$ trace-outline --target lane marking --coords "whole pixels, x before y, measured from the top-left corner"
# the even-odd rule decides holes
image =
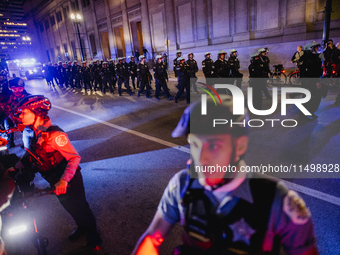
[[[338,197],[333,196],[323,192],[300,185],[295,183],[289,182],[284,180],[280,180],[283,181],[287,186],[287,187],[291,189],[305,194],[319,199],[336,205],[340,206],[340,198]]]
[[[136,131],[114,124],[83,114],[58,106],[54,105],[53,107],[88,119],[98,123],[103,124],[108,126],[137,136],[157,143],[164,145],[177,150],[190,154],[190,149],[164,140],[147,135],[140,132]],[[336,205],[340,206],[340,198],[307,187],[297,184],[283,180],[282,181],[286,184],[288,188],[305,194],[319,199]]]
[[[190,149],[164,140],[147,135],[140,132],[129,129],[115,124],[110,123],[106,121],[103,121],[99,119],[83,114],[58,106],[54,105],[53,107],[73,114],[83,117],[98,123],[120,130],[124,132],[129,133],[148,140],[167,146],[186,153],[190,154]]]

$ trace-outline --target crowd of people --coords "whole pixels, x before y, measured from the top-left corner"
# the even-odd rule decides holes
[[[253,178],[247,179],[245,175],[238,175],[217,173],[210,176],[203,173],[198,174],[199,179],[190,179],[191,171],[185,170],[174,176],[165,191],[153,221],[148,229],[138,242],[133,254],[151,254],[141,252],[149,243],[156,251],[173,224],[180,221],[184,227],[184,241],[177,254],[215,254],[223,250],[238,251],[237,254],[271,252],[276,252],[282,245],[289,254],[318,254],[316,247],[313,226],[308,209],[300,197],[277,182]],[[42,165],[32,159],[24,160],[28,153],[15,165],[15,169],[33,168],[33,172],[39,172],[56,190],[60,203],[74,219],[78,227],[70,236],[69,240],[77,240],[83,235],[87,235],[87,246],[95,250],[103,244],[98,233],[95,218],[86,200],[82,178],[79,165],[80,157],[64,131],[51,123],[48,113],[52,106],[50,100],[44,96],[30,95],[25,91],[25,82],[20,78],[15,78],[7,82],[7,74],[3,71],[0,75],[2,103],[1,119],[6,122],[6,129],[20,124],[26,127],[24,131],[24,147],[30,150],[32,154],[43,161]],[[138,65],[132,55],[130,63],[126,63],[125,58],[119,58],[118,63],[99,61],[93,61],[89,67],[84,61],[80,67],[77,61],[45,66],[46,82],[51,86],[82,88],[106,93],[107,87],[113,94],[116,83],[121,97],[123,82],[130,97],[134,93],[128,84],[131,78],[133,89],[139,88],[138,97],[146,89],[146,97],[150,99],[150,81],[152,77],[144,55],[140,55]],[[192,161],[189,169],[196,165],[232,165],[239,168],[244,162],[242,158],[247,149],[247,127],[223,128],[216,133],[206,133],[208,123],[223,112],[229,114],[231,119],[240,120],[239,116],[232,115],[230,104],[218,108],[208,107],[212,112],[205,117],[197,114],[192,125],[193,129],[188,128],[191,114],[200,112],[201,106],[195,102],[186,109],[177,127],[173,133],[173,137],[186,136],[191,146]],[[319,51],[320,44],[313,41],[303,47],[299,47],[291,60],[299,65],[301,78],[318,78],[324,76],[322,65],[339,69],[339,43],[336,50],[331,40],[322,55]],[[218,60],[212,61],[210,52],[206,52],[202,67],[208,86],[216,84],[226,79],[241,89],[242,75],[236,49],[231,49],[229,59],[225,60],[227,53],[223,50],[218,51]],[[254,90],[254,105],[256,109],[262,109],[262,91],[269,100],[271,97],[266,86],[265,79],[253,79],[268,77],[270,60],[267,55],[268,49],[263,48],[251,55],[249,68],[250,85]],[[199,93],[196,86],[198,66],[193,53],[189,52],[187,60],[182,57],[182,51],[177,51],[173,69],[178,81],[178,91],[174,98],[176,103],[185,90],[187,103],[190,103],[190,90]],[[169,100],[173,98],[167,86],[168,74],[162,55],[157,55],[153,69],[156,85],[155,98],[159,100],[161,88]],[[302,86],[311,92],[311,103],[305,106],[312,114],[312,120],[317,117],[315,113],[325,92],[318,79],[313,82],[302,81]],[[216,211],[231,191],[236,195],[230,199],[230,204],[218,213]],[[13,135],[9,140],[9,147],[14,146]],[[9,200],[7,192],[5,201]],[[298,96],[291,93],[291,97]]]

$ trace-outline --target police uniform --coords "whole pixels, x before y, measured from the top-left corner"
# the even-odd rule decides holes
[[[192,59],[188,59],[186,62],[188,66],[188,74],[190,81],[190,87],[193,87],[194,91],[194,92],[198,92],[197,89],[196,83],[197,79],[196,74],[198,71],[198,66],[196,60]]]
[[[91,75],[93,78],[93,88],[95,92],[98,84],[99,85],[99,89],[102,90],[102,83],[100,73],[100,68],[97,63],[98,62],[94,62],[94,64],[92,68],[91,69]]]
[[[109,68],[110,72],[110,78],[113,88],[115,88],[117,79],[116,77],[115,68],[115,64],[113,60],[110,60]]]
[[[196,254],[200,255],[211,254],[279,254],[280,244],[288,254],[300,254],[315,249],[315,237],[310,212],[303,201],[296,192],[289,190],[281,183],[271,179],[257,178],[253,175],[246,175],[246,173],[240,173],[228,183],[213,190],[210,186],[202,187],[197,178],[192,179],[186,170],[182,170],[173,177],[166,188],[158,207],[158,211],[168,223],[173,224],[180,222],[184,228],[184,232],[182,236],[183,244],[179,249],[182,254]],[[245,166],[245,162],[241,160],[238,167]]]
[[[162,87],[162,88],[169,100],[173,98],[172,97],[169,92],[169,90],[166,83],[166,80],[168,80],[168,76],[165,63],[162,62],[160,63],[157,62],[154,66],[153,70],[154,72],[154,76],[156,83],[155,99],[159,99],[160,88]]]
[[[67,71],[68,75],[68,85],[72,88],[74,88],[74,84],[72,71],[72,67],[71,62],[68,62],[68,67],[67,65],[68,73]]]
[[[91,92],[92,91],[91,80],[91,72],[90,67],[85,65],[81,67],[82,78],[84,83],[84,88],[85,92],[88,86]]]
[[[80,81],[81,77],[81,67],[77,64],[72,67],[72,74],[74,81],[75,79],[74,88],[80,88],[81,90],[81,85]]]
[[[57,68],[58,72],[58,78],[57,76],[58,80],[58,85],[61,87],[63,87],[64,82],[62,73],[63,69],[62,62],[59,62],[59,64]]]
[[[134,89],[136,89],[135,80],[135,79],[137,76],[137,65],[135,61],[131,61],[128,63],[128,67],[129,73],[131,77],[132,84]],[[139,80],[137,77],[137,89],[139,86]]]
[[[229,63],[232,84],[235,80],[236,78],[236,86],[241,89],[241,86],[243,74],[242,75],[239,71],[240,67],[240,63],[237,57],[238,56],[235,56],[231,55],[228,60],[228,65]]]
[[[146,86],[146,96],[147,98],[151,98],[150,93],[150,83],[149,79],[152,78],[150,73],[148,65],[145,62],[144,64],[140,63],[139,63],[137,67],[137,72],[138,78],[140,81],[140,87],[138,93],[138,98],[143,91]]]
[[[111,73],[109,68],[106,63],[105,61],[102,68],[100,72],[103,86],[102,90],[103,94],[107,93],[105,92],[107,85],[108,84],[109,84],[109,88],[111,93],[114,94],[113,87],[111,80]],[[106,64],[106,68],[105,66]]]
[[[66,133],[57,126],[52,125],[51,121],[49,120],[43,125],[38,127],[34,137],[30,145],[30,151],[43,163],[42,165],[27,153],[24,156],[20,162],[26,166],[29,161],[32,166],[33,164],[33,169],[40,172],[40,173],[50,184],[52,186],[62,179],[68,182],[69,186],[66,193],[58,196],[59,201],[66,210],[74,219],[79,229],[87,233],[88,244],[95,245],[101,245],[101,240],[97,232],[96,221],[87,201],[86,200],[82,176],[80,170],[79,163],[81,158],[71,143]]]
[[[177,64],[176,72],[178,77],[178,83],[177,88],[178,86],[178,91],[175,97],[175,103],[179,102],[177,101],[184,92],[184,88],[186,91],[186,100],[189,105],[190,101],[190,83],[188,73],[188,66],[186,62],[183,62],[183,64]]]
[[[263,65],[264,73],[265,77],[268,78],[269,76],[270,73],[271,75],[270,68],[270,61],[269,57],[265,55],[265,56],[260,55],[260,59],[261,59]],[[262,90],[265,95],[267,99],[270,99],[271,97],[268,90],[267,86],[262,86]]]
[[[48,85],[55,87],[53,86],[55,86],[53,81],[54,73],[55,71],[53,66],[52,65],[51,63],[48,67],[47,72],[47,80],[46,78]]]
[[[251,63],[248,68],[250,80],[249,78],[249,86],[253,88],[253,105],[255,109],[260,110],[262,109],[262,104],[263,100],[262,97],[262,93],[263,87],[267,86],[266,85],[266,81],[265,77],[267,76],[266,72],[264,69],[263,63],[260,58],[256,60],[252,59],[257,55],[256,53],[252,55]]]
[[[206,59],[202,61],[202,70],[206,79],[206,84],[210,86],[214,86],[213,77],[214,61],[210,58],[206,58]],[[210,56],[210,53],[209,54]]]
[[[127,71],[123,62],[121,64],[120,62],[116,65],[116,69],[115,69],[117,77],[118,83],[118,92],[120,96],[122,95],[122,91],[121,89],[123,81],[125,86],[126,87],[127,91],[131,96],[133,93],[130,88],[128,83],[126,83],[126,80],[128,80],[128,76]]]

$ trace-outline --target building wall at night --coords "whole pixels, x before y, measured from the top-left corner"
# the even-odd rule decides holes
[[[235,47],[238,51],[242,69],[246,69],[249,63],[249,55],[262,47],[268,47],[272,64],[281,63],[288,66],[293,66],[289,62],[298,45],[304,45],[313,39],[321,42],[323,27],[325,0],[182,0],[44,0],[25,0],[24,9],[29,29],[33,33],[39,56],[42,61],[73,60],[75,56],[80,59],[80,45],[75,27],[70,18],[71,13],[80,13],[83,18],[81,23],[80,30],[82,44],[85,49],[87,59],[115,58],[122,56],[130,56],[136,50],[141,51],[143,46],[148,50],[149,58],[161,52],[166,52],[165,41],[167,37],[170,41],[170,61],[174,58],[176,50],[181,49],[185,55],[189,52],[193,52],[197,61],[201,64],[204,52],[210,51],[215,59],[217,55],[217,51],[221,49],[228,51]],[[333,10],[331,24],[330,37],[336,42],[340,41],[340,10],[339,1],[333,1]]]
[[[22,58],[30,56],[28,53],[30,45],[29,36],[27,33],[27,24],[23,21],[24,15],[22,7],[23,1],[17,0],[4,0],[0,2],[0,58],[3,60]]]

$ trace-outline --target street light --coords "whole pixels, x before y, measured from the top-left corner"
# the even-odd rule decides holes
[[[77,29],[78,36],[80,45],[81,53],[82,61],[84,61],[83,47],[82,45],[79,29],[79,25],[81,21],[82,18],[80,14],[79,13],[76,15],[72,13],[71,16],[71,18],[74,24],[76,25]]]

